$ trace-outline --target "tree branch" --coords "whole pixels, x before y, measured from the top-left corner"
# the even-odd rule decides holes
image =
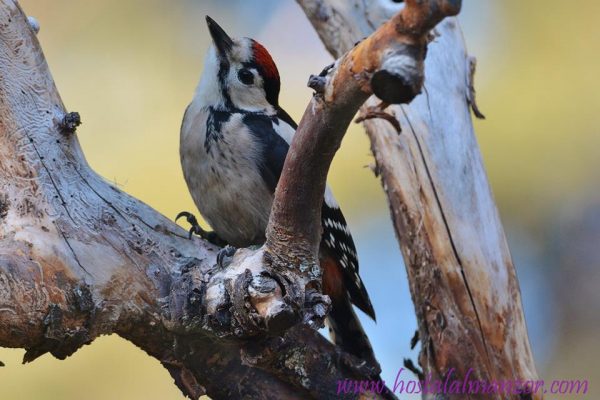
[[[320,295],[316,252],[318,215],[327,167],[353,114],[370,92],[370,77],[388,70],[383,79],[398,84],[407,99],[415,95],[420,84],[425,30],[444,15],[415,2],[413,15],[407,12],[344,58],[326,78],[325,91],[313,100],[290,152],[290,159],[308,154],[308,163],[286,165],[283,180],[288,189],[295,178],[302,186],[296,194],[280,189],[276,196],[276,211],[270,224],[268,245],[260,250],[242,249],[236,253],[226,268],[215,264],[216,248],[198,239],[188,240],[182,229],[146,205],[119,190],[94,173],[86,163],[75,132],[79,120],[64,109],[35,34],[15,0],[0,0],[0,219],[0,346],[26,348],[26,363],[48,352],[61,359],[103,334],[118,333],[164,363],[183,392],[193,399],[206,392],[213,398],[272,398],[275,392],[280,398],[330,398],[336,396],[337,382],[347,378],[364,380],[375,373],[351,356],[344,354],[307,325],[296,325],[297,319],[320,321],[327,311],[327,299]],[[314,189],[306,174],[295,177],[297,167],[314,168],[320,178]],[[294,209],[302,198],[307,199],[309,215],[301,216]],[[412,29],[409,33],[397,29],[409,15]],[[402,60],[382,67],[386,60]]]
[[[472,90],[470,65],[458,23],[455,19],[448,19],[435,28],[435,38],[429,47],[425,68],[424,92],[408,106],[391,106],[390,110],[402,128],[402,135],[387,121],[368,119],[365,123],[382,181],[404,258],[417,317],[422,347],[419,361],[425,375],[432,373],[432,379],[443,379],[451,373],[453,378],[491,381],[536,380],[537,375],[529,343],[521,302],[519,287],[504,233],[486,176],[474,133],[469,111]],[[368,35],[378,26],[404,6],[383,0],[354,0],[343,2],[332,0],[298,0],[329,51],[337,58],[351,47],[356,40]],[[363,113],[377,106],[378,100],[372,97],[365,105]],[[508,395],[492,394],[485,398],[508,398]],[[405,6],[409,7],[416,1],[407,1]],[[466,398],[463,393],[455,398]]]

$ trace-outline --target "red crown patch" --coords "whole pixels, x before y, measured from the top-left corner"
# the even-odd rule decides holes
[[[253,40],[253,51],[254,61],[263,71],[264,76],[269,79],[280,81],[278,70],[271,56],[264,46],[257,42]]]

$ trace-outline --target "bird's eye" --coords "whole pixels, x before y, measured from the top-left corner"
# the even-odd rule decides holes
[[[249,69],[243,68],[238,71],[238,78],[242,83],[246,85],[250,85],[253,84],[254,80],[254,75]]]

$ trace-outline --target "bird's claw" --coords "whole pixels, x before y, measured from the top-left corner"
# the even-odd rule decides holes
[[[191,226],[189,230],[189,239],[191,239],[194,234],[204,237],[207,232],[202,229],[199,224],[195,216],[187,211],[182,211],[175,217],[175,222],[181,218],[185,216],[186,220]]]
[[[211,243],[221,247],[222,247],[228,244],[222,239],[213,231],[207,231],[202,228],[199,224],[195,216],[187,211],[182,211],[176,216],[175,221],[185,216],[187,222],[191,225],[189,232],[189,240],[195,234],[206,240]]]
[[[216,260],[217,264],[220,268],[224,268],[225,267],[231,263],[231,259],[237,250],[238,249],[234,247],[229,245],[227,245],[224,247],[218,252]]]

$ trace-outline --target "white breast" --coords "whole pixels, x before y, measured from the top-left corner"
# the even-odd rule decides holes
[[[199,211],[219,236],[232,245],[238,247],[245,247],[263,242],[273,197],[262,178],[255,161],[259,150],[251,134],[241,122],[241,114],[234,114],[221,128],[222,137],[211,143],[208,151],[205,145],[207,121],[209,114],[209,110],[193,103],[188,108],[181,130],[180,145],[180,154],[184,176],[193,199]]]

